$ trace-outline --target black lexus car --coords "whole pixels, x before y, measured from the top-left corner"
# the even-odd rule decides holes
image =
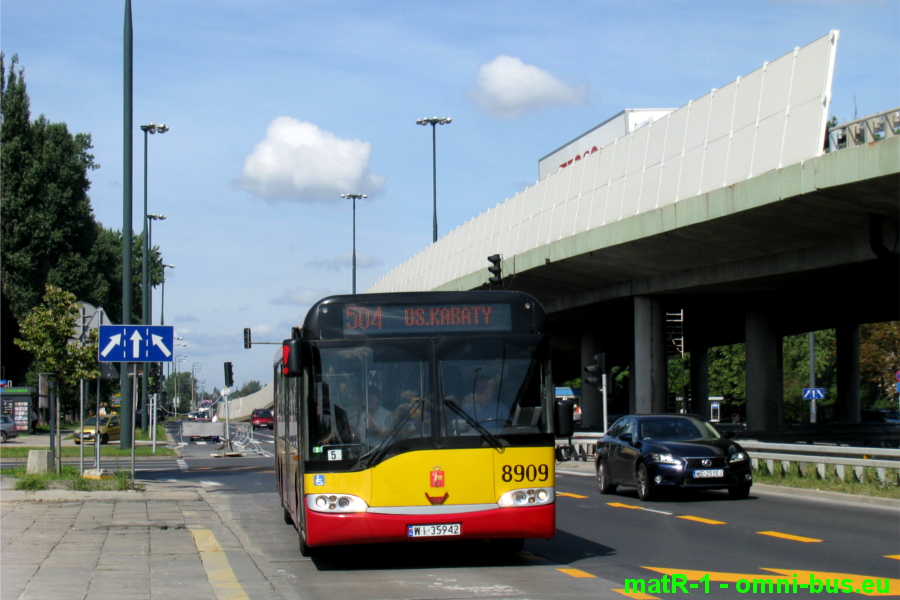
[[[706,490],[727,489],[731,498],[742,499],[747,497],[753,481],[749,457],[740,445],[720,433],[704,419],[691,415],[628,415],[617,420],[597,443],[595,462],[600,492],[604,494],[613,493],[619,485],[637,487],[640,500],[649,500],[661,489],[699,489]]]

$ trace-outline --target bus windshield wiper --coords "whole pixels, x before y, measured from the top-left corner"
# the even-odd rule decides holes
[[[467,423],[479,432],[498,452],[503,453],[505,449],[501,440],[496,436],[484,427],[473,418],[463,409],[456,404],[455,401],[449,398],[445,398],[443,402],[460,417],[464,419]]]
[[[413,398],[406,412],[383,440],[370,451],[359,458],[356,467],[367,468],[380,462],[386,452],[391,445],[390,443],[397,434],[410,419],[412,416],[415,408],[419,408],[423,400],[419,398]]]

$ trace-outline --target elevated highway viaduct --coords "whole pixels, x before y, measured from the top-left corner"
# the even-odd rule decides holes
[[[859,325],[900,319],[900,223],[900,138],[891,133],[874,142],[828,153],[664,205],[515,252],[515,227],[507,228],[502,212],[496,218],[500,235],[470,235],[460,249],[435,248],[445,255],[450,276],[429,280],[426,266],[416,271],[415,262],[438,264],[423,251],[369,292],[396,289],[488,289],[487,255],[503,254],[503,287],[527,291],[540,300],[552,318],[554,379],[558,382],[577,377],[598,351],[607,354],[606,367],[629,366],[632,375],[627,408],[632,414],[673,411],[667,380],[667,354],[673,349],[667,332],[666,313],[683,313],[683,349],[690,352],[690,411],[708,415],[708,348],[740,342],[746,343],[746,425],[750,432],[777,432],[783,425],[782,336],[831,328],[837,329],[838,396],[835,406],[837,420],[851,423],[860,421]],[[583,423],[589,427],[602,425],[602,409],[597,390],[583,387]],[[453,267],[466,260],[469,267]]]

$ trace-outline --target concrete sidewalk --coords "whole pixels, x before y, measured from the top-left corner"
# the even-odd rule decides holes
[[[15,491],[7,488],[13,483],[6,478],[0,482],[0,560],[3,584],[0,588],[0,600],[90,599],[95,600],[167,599],[214,600],[221,598],[269,600],[296,597],[288,588],[278,589],[268,580],[238,536],[230,515],[220,514],[203,489],[190,484],[143,482],[144,492]]]

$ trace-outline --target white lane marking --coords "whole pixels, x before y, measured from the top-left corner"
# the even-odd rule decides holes
[[[661,511],[647,508],[643,508],[643,510],[656,513],[668,515],[673,515],[673,513],[669,512]]]
[[[206,445],[207,443],[208,442],[200,441],[195,441],[194,443],[198,445]]]
[[[208,481],[200,481],[201,485],[214,486],[221,486],[224,484],[218,483],[220,482]]]
[[[180,458],[176,460],[176,462],[181,470],[186,471],[184,470],[188,470],[188,466],[184,460],[184,459]]]
[[[578,476],[591,477],[596,477],[595,474],[579,472],[580,471],[572,471],[556,469],[556,473],[559,474],[574,475]]]

